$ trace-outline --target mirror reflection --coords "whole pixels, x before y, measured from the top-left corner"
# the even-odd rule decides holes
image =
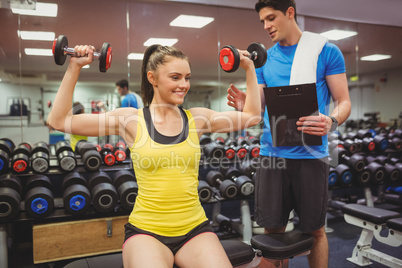
[[[252,8],[247,9],[184,3],[144,1],[117,1],[112,4],[107,1],[46,1],[37,3],[38,9],[43,4],[55,4],[55,15],[50,16],[49,8],[45,13],[36,16],[19,14],[14,10],[7,8],[0,8],[0,24],[8,26],[2,28],[2,38],[0,42],[0,89],[2,95],[0,109],[0,137],[13,137],[16,143],[24,141],[34,143],[42,140],[50,135],[45,123],[55,95],[67,65],[57,65],[51,52],[54,39],[61,35],[67,36],[69,48],[79,44],[92,44],[100,51],[104,42],[109,42],[113,50],[111,67],[104,73],[100,72],[97,61],[81,72],[73,100],[83,103],[86,112],[99,112],[96,103],[101,102],[112,107],[120,107],[123,96],[119,95],[115,83],[122,79],[128,79],[130,91],[139,93],[141,57],[147,46],[147,41],[153,42],[151,38],[162,38],[186,53],[190,57],[192,72],[191,89],[184,104],[185,108],[196,106],[206,106],[216,110],[227,110],[231,109],[226,103],[226,90],[231,83],[235,83],[240,88],[244,88],[245,76],[241,69],[233,73],[227,73],[221,70],[218,61],[218,56],[221,46],[230,45],[244,49],[252,42],[261,42],[267,49],[274,45],[263,28],[256,13]],[[351,31],[352,35],[344,39],[332,40],[341,50],[345,58],[350,94],[353,103],[350,128],[358,121],[371,119],[364,114],[377,113],[377,120],[387,126],[399,121],[401,92],[399,88],[402,68],[401,51],[396,45],[402,37],[401,27],[377,25],[304,16],[298,16],[298,23],[303,30],[319,33],[323,33],[333,30]],[[194,28],[170,25],[181,15],[191,15],[209,18],[211,20],[200,28]],[[31,40],[40,37],[44,33],[50,33],[46,40]],[[386,57],[382,59],[369,58],[374,55]],[[43,53],[46,55],[33,55],[36,53]]]

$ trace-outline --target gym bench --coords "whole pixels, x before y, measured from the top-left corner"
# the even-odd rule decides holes
[[[313,244],[313,237],[296,230],[294,230],[281,234],[260,234],[251,238],[251,246],[239,240],[220,240],[233,267],[240,268],[247,268],[258,267],[262,257],[280,266],[275,266],[284,268],[288,267],[288,260],[296,256],[305,255],[309,254]],[[123,267],[122,262],[122,254],[120,253],[93,257],[77,260],[68,264],[63,268],[85,268],[108,267]]]
[[[371,248],[373,238],[382,243],[390,246],[397,247],[402,246],[402,216],[398,213],[393,211],[356,204],[348,204],[342,207],[342,211],[346,222],[362,228],[362,231],[359,239],[353,250],[352,257],[346,259],[359,266],[363,266],[372,265],[371,260],[378,262],[386,266],[395,268],[402,267],[402,260]],[[381,236],[380,232],[387,229],[389,230],[387,236]]]

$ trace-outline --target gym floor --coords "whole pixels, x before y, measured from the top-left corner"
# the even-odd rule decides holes
[[[330,210],[327,214],[327,229],[331,229],[333,232],[327,232],[330,252],[329,257],[329,268],[352,268],[359,267],[346,260],[346,258],[350,257],[353,249],[361,233],[361,229],[355,226],[349,224],[344,221],[342,213],[338,210]],[[13,250],[9,252],[9,268],[61,268],[73,260],[62,261],[49,264],[44,264],[32,265],[32,251],[31,244],[26,242],[20,244]],[[378,242],[374,238],[372,248],[402,260],[402,251],[400,247],[391,247]],[[289,267],[300,268],[308,267],[307,256],[301,256],[290,260]],[[402,213],[402,208],[394,205],[386,204],[376,204],[376,207],[393,210]],[[367,268],[381,268],[386,266],[373,262],[374,263]],[[233,204],[223,204],[222,211],[227,212],[229,206],[233,209]],[[230,215],[230,210],[227,216],[230,217],[236,217],[237,211],[232,211],[233,215]],[[297,217],[294,218],[295,228],[297,228]],[[207,216],[210,208],[206,207]],[[249,203],[252,207],[252,202]]]

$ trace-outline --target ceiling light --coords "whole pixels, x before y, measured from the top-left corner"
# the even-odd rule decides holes
[[[53,17],[57,17],[58,5],[53,3],[41,3],[37,2],[36,4],[36,8],[35,10],[21,9],[17,9],[13,8],[11,9],[13,13],[23,15],[40,16]]]
[[[210,17],[199,16],[185,15],[179,15],[178,17],[173,20],[170,24],[170,26],[180,27],[195,28],[201,28],[214,21],[214,18]]]
[[[26,55],[43,56],[53,56],[52,49],[47,49],[29,48],[25,48],[24,50]]]
[[[178,42],[178,39],[170,38],[149,38],[143,45],[147,47],[155,44],[159,44],[165,46],[171,46]]]
[[[322,36],[326,37],[330,40],[338,40],[348,38],[357,35],[357,32],[353,31],[339,30],[332,30],[325,32],[321,33]]]
[[[143,60],[144,54],[142,53],[130,53],[127,57],[128,60]]]
[[[30,40],[49,41],[54,41],[55,37],[55,33],[53,32],[34,31],[20,31],[18,30],[17,32],[19,37],[23,40]]]
[[[375,54],[366,56],[360,58],[360,60],[365,61],[378,61],[387,59],[391,58],[391,55]]]

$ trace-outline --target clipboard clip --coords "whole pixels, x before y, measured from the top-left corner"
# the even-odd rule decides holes
[[[278,96],[287,96],[302,95],[303,93],[302,87],[301,86],[298,86],[294,87],[287,87],[283,88],[281,87],[276,89],[276,92]]]

